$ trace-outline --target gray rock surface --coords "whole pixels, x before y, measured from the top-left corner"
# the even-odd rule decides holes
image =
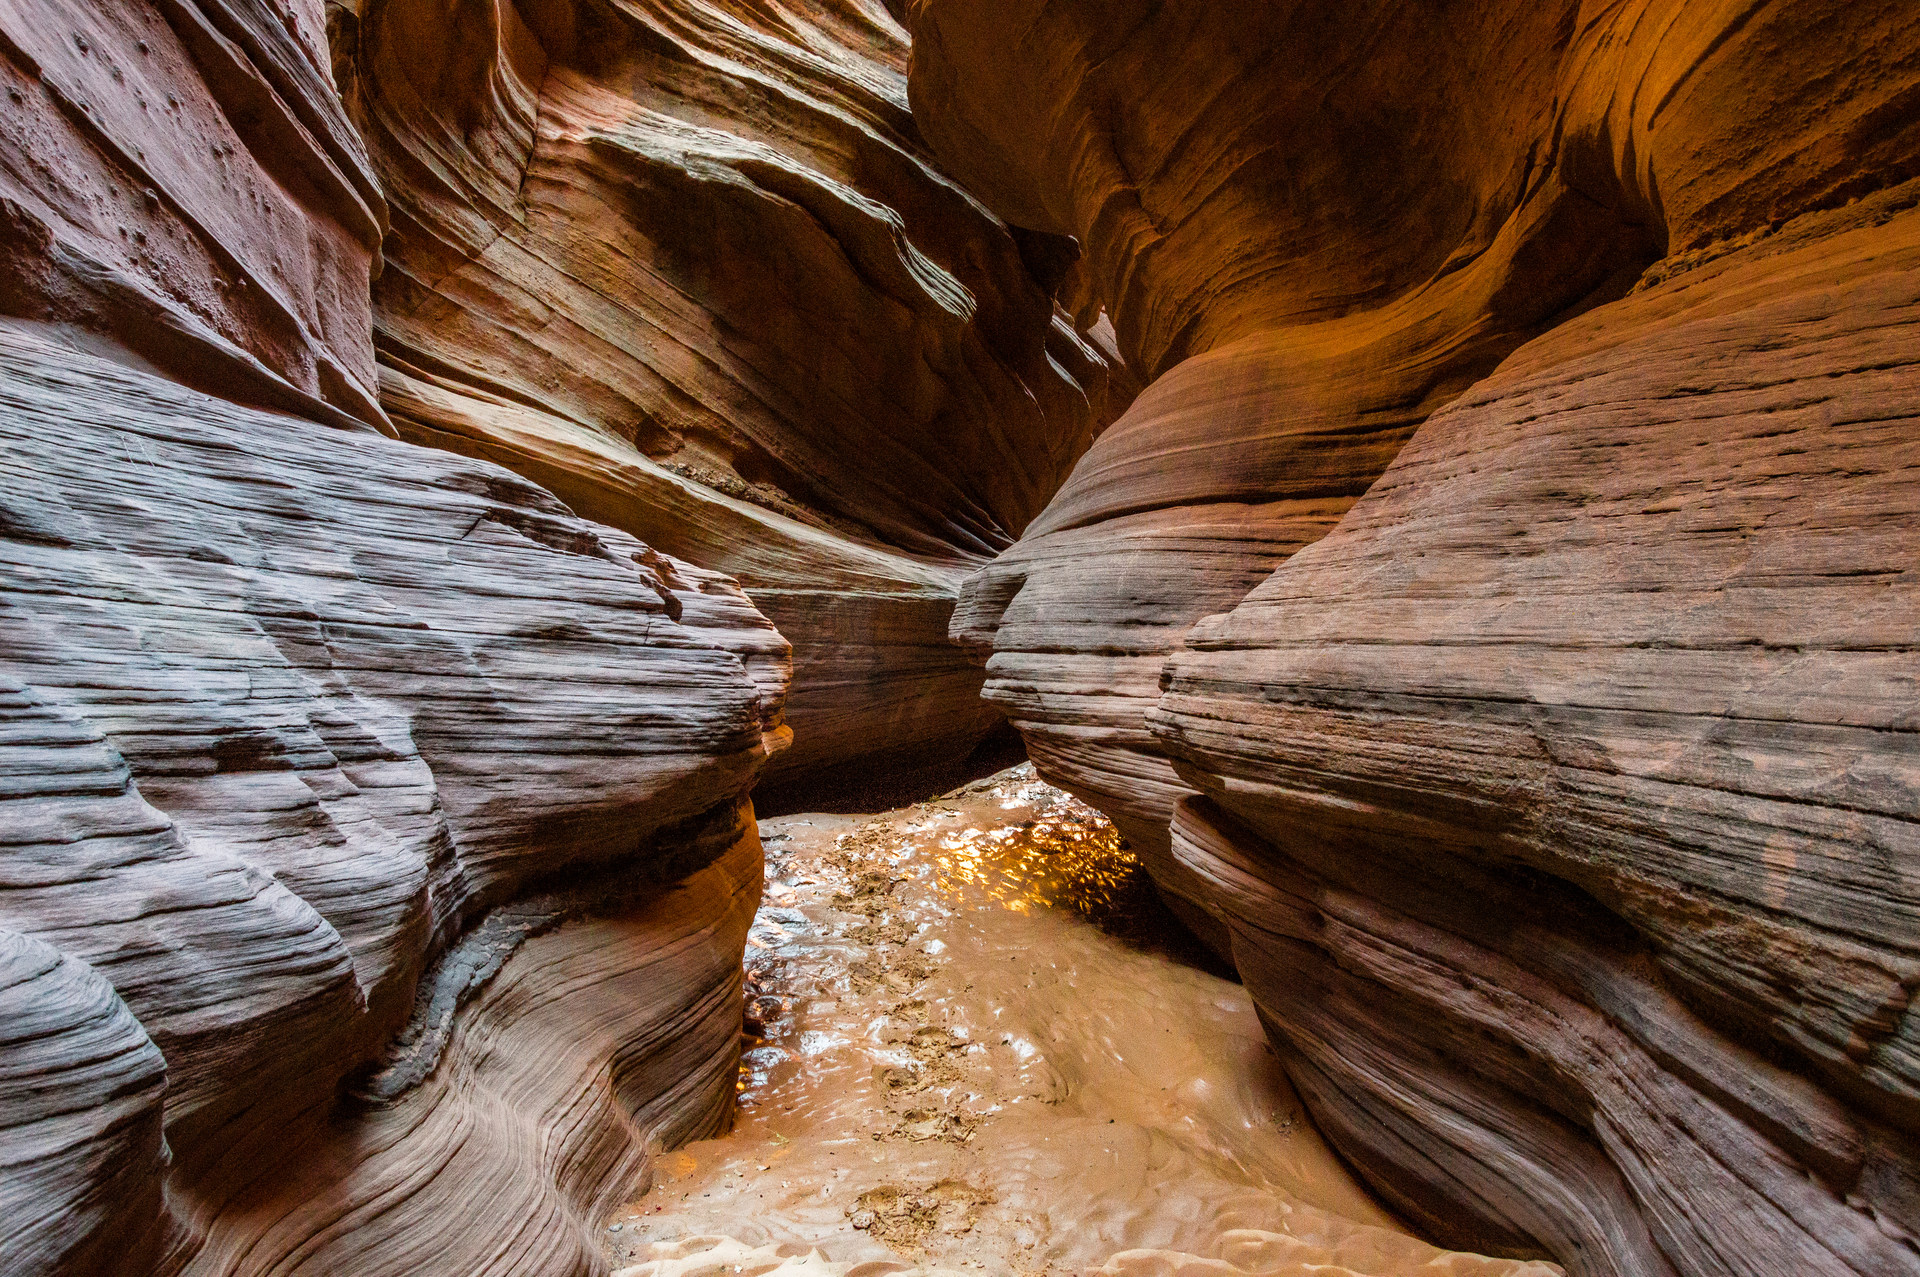
[[[153,1046],[166,1058],[165,1129],[174,1159],[167,1183],[177,1254],[220,1232],[222,1212],[330,1117],[343,1084],[409,1019],[427,964],[470,930],[534,891],[621,871],[651,879],[656,894],[753,835],[742,796],[787,733],[780,720],[788,647],[728,580],[660,556],[621,532],[585,523],[528,481],[482,462],[225,403],[74,349],[54,329],[0,329],[0,440],[12,467],[0,509],[0,692],[7,860],[0,925],[58,949],[94,996],[110,984],[118,1000],[65,1030],[75,1044],[24,1068],[80,1069],[103,1026],[145,1047],[145,1118],[159,1112]],[[94,1255],[109,1231],[152,1248],[165,1236],[157,1191],[69,1237],[83,1213],[138,1131],[108,1124],[74,1154],[95,1170],[62,1180],[66,1209],[48,1209],[19,1253]],[[661,987],[667,1009],[714,994]],[[18,1271],[91,1271],[80,1258]],[[33,1099],[9,1090],[6,1124]],[[143,1270],[131,1249],[114,1260]]]

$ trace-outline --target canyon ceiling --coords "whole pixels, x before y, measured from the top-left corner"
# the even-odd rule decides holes
[[[1557,1261],[1579,1277],[1920,1273],[1920,430],[1920,8],[1899,0],[328,0],[9,0],[0,14],[0,972],[0,1274],[605,1274],[596,1233],[669,1147],[725,1125],[734,1090],[744,940],[762,884],[754,802],[955,767],[1007,719],[1044,775],[1112,816],[1183,920],[1237,970],[1318,1126],[1392,1211],[1442,1245]]]

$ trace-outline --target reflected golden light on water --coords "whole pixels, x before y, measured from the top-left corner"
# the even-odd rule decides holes
[[[900,997],[940,973],[939,947],[901,949],[946,909],[1072,914],[1140,950],[1194,959],[1184,935],[1157,896],[1141,861],[1102,812],[1027,776],[985,783],[820,835],[814,850],[773,852],[763,904],[744,958],[744,1010],[736,1090],[741,1105],[752,1108],[807,1049],[795,1036],[794,1003],[782,994],[791,979],[788,962],[821,934],[801,907],[828,908],[843,921],[826,923],[828,935],[843,936],[859,949],[841,964],[842,995],[851,1000]]]
[[[1038,908],[1070,909],[1095,920],[1113,920],[1131,912],[1136,896],[1147,887],[1138,857],[1124,847],[1119,831],[1094,809],[1072,799],[1056,803],[1027,821],[990,828],[970,827],[945,834],[933,844],[934,885],[942,894],[955,899],[971,893],[1010,911],[1026,913]]]

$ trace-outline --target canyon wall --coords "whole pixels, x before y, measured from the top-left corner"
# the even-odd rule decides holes
[[[1920,555],[1920,14],[1902,0],[1382,0],[1230,6],[1199,0],[777,0],[742,5],[634,0],[155,0],[151,6],[7,0],[0,18],[0,788],[0,1273],[602,1273],[594,1232],[666,1147],[726,1121],[740,1024],[740,954],[761,882],[751,794],[960,758],[1006,713],[1046,774],[1111,812],[1182,915],[1238,968],[1321,1128],[1393,1208],[1448,1245],[1557,1259],[1578,1275],[1920,1273],[1920,869],[1916,562]]]
[[[1920,312],[1920,15],[1904,4],[1372,3],[1350,6],[920,0],[911,7],[915,115],[948,169],[1012,223],[1076,237],[1125,359],[1155,381],[1093,447],[1019,544],[968,583],[953,624],[1045,774],[1111,811],[1187,918],[1237,964],[1322,1128],[1390,1203],[1448,1245],[1554,1256],[1577,1274],[1920,1272],[1920,1145],[1909,1000],[1920,976],[1920,757],[1914,746]]]
[[[399,441],[378,403],[369,287],[386,214],[357,139],[330,87],[318,5],[164,0],[153,7],[39,4],[1,8],[0,451],[0,860],[0,1270],[9,1274],[602,1272],[593,1237],[604,1211],[643,1185],[657,1149],[725,1122],[738,1054],[740,953],[760,886],[749,790],[789,734],[781,719],[790,648],[734,583],[576,515],[546,490],[497,465]]]
[[[791,749],[774,763],[766,784],[786,788],[961,759],[998,720],[979,698],[980,674],[946,639],[957,586],[1023,531],[1126,395],[1098,309],[1076,322],[1053,301],[1073,265],[1073,245],[1055,236],[1014,234],[930,163],[906,105],[906,36],[877,0],[783,0],[774,4],[371,0],[330,10],[336,72],[394,212],[375,303],[381,400],[405,438],[496,460],[549,487],[577,511],[735,579],[795,646]]]

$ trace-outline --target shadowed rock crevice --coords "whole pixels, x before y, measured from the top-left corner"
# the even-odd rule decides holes
[[[960,762],[996,723],[977,695],[981,677],[945,638],[960,580],[1013,542],[1129,393],[1097,314],[1080,324],[1054,305],[1072,247],[1019,239],[932,163],[906,105],[906,35],[877,3],[690,4],[429,5],[407,0],[335,7],[335,68],[395,211],[387,267],[374,292],[383,402],[406,438],[496,460],[548,486],[576,510],[683,558],[733,575],[795,646],[791,749],[771,766],[768,782],[795,791],[840,785],[842,771],[920,772]]]

